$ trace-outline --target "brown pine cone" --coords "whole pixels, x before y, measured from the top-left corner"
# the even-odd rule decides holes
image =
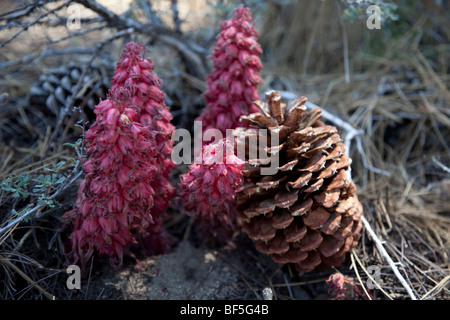
[[[293,264],[299,273],[306,273],[317,267],[323,269],[340,266],[345,259],[345,254],[356,245],[362,228],[361,217],[363,213],[363,208],[356,194],[356,188],[348,173],[352,161],[344,152],[344,145],[335,127],[327,125],[320,121],[321,113],[320,107],[309,111],[304,104],[308,99],[301,97],[292,102],[288,107],[283,103],[279,92],[271,91],[266,94],[267,103],[256,102],[262,113],[241,116],[241,121],[249,123],[256,129],[267,129],[267,152],[278,156],[279,164],[277,173],[273,175],[261,175],[261,169],[270,166],[258,158],[249,160],[243,171],[247,180],[242,191],[238,193],[238,202],[244,229],[259,251],[269,255],[278,265]],[[236,145],[237,150],[245,144],[246,155],[251,157],[253,147],[247,143],[248,137],[259,133],[252,129],[237,130]],[[272,135],[279,134],[279,144],[270,146]]]

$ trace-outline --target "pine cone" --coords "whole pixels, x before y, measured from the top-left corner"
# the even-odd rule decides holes
[[[363,209],[356,194],[356,187],[349,177],[348,172],[351,161],[344,153],[344,146],[335,127],[326,125],[320,120],[321,110],[317,108],[308,112],[304,104],[308,99],[301,97],[292,102],[288,108],[282,103],[279,92],[273,91],[266,93],[267,103],[255,102],[262,112],[241,117],[241,121],[249,123],[257,128],[267,129],[268,151],[279,156],[279,166],[276,175],[261,176],[262,161],[258,159],[248,159],[255,167],[247,164],[242,173],[247,179],[242,191],[238,193],[238,202],[243,222],[243,228],[254,242],[258,250],[271,256],[274,261],[281,265],[292,263],[298,272],[305,273],[317,267],[324,269],[338,266],[343,263],[346,254],[357,242],[362,227],[361,218]],[[256,132],[246,128],[237,139],[237,148],[245,142],[245,137]],[[279,145],[270,145],[271,137],[277,131],[279,135]],[[245,145],[247,152],[249,154],[249,146]]]
[[[40,77],[38,82],[30,89],[30,93],[29,100],[31,105],[40,106],[49,113],[58,116],[61,108],[71,101],[75,87],[83,73],[83,67],[73,62],[69,63],[71,64],[50,71]],[[95,116],[93,112],[96,104],[102,99],[106,98],[111,83],[110,79],[113,72],[113,68],[108,68],[94,64],[93,63],[84,77],[80,89],[81,95],[74,102],[74,106],[81,107],[87,116],[88,120],[95,120]],[[69,115],[73,110],[68,110]]]

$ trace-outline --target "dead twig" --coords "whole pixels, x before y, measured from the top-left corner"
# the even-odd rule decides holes
[[[368,298],[370,300],[372,300],[372,298],[370,294],[368,292],[364,285],[360,276],[356,265],[354,256],[353,251],[350,256],[351,256],[352,265],[361,287]]]
[[[152,6],[151,1],[145,0],[137,0],[138,3],[142,8],[147,18],[151,23],[155,25],[162,26],[163,24],[160,18],[157,16],[152,8]]]
[[[423,296],[422,295],[421,300],[425,300],[426,298],[430,299],[432,297],[436,295],[442,290],[443,290],[448,283],[450,283],[450,275],[448,275],[444,278],[434,287]]]
[[[32,63],[46,57],[56,55],[79,54],[91,54],[95,52],[95,48],[85,47],[69,47],[71,48],[55,49],[50,49],[44,50],[39,53],[34,53],[24,56],[20,59],[12,60],[0,63],[0,71],[7,68],[17,65],[23,65]]]
[[[191,63],[193,74],[202,79],[206,78],[207,70],[204,61],[205,61],[204,57],[200,56],[196,46],[193,42],[186,38],[183,38],[177,33],[157,24],[143,23],[125,16],[119,16],[109,10],[98,3],[94,0],[74,0],[77,2],[94,11],[112,26],[116,27],[120,30],[131,28],[133,28],[138,32],[153,38],[171,46],[177,50],[187,61]]]
[[[367,276],[378,289],[387,297],[389,298],[387,299],[393,300],[393,299],[380,285],[370,274],[364,266],[355,252],[355,251],[353,248],[351,255],[353,260],[353,256],[366,274]],[[354,265],[355,271],[356,269],[356,265]],[[362,283],[361,284],[362,286]]]
[[[450,168],[448,168],[448,167],[444,165],[433,156],[432,159],[433,163],[434,163],[438,166],[444,171],[448,173],[450,173]]]
[[[178,5],[178,0],[171,0],[171,3],[172,15],[175,27],[175,32],[180,33],[181,33],[181,28],[180,28],[182,21],[179,16]]]
[[[1,43],[0,44],[0,49],[12,41],[16,38],[23,32],[27,30],[37,22],[41,20],[43,18],[55,12],[68,5],[73,0],[68,0],[59,6],[51,10],[50,10],[43,14],[38,16],[37,18],[31,21],[26,24],[17,32],[8,38],[5,42]]]

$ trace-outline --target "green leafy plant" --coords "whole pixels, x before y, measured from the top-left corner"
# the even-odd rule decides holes
[[[0,229],[0,235],[7,231],[12,227],[21,221],[27,222],[30,218],[42,215],[45,207],[53,208],[58,205],[56,198],[64,190],[77,180],[82,173],[80,169],[81,149],[81,140],[72,145],[78,154],[78,159],[74,159],[74,164],[71,171],[66,172],[66,161],[59,161],[53,168],[49,167],[44,167],[42,171],[50,173],[41,173],[34,178],[28,171],[19,175],[13,174],[0,182],[1,199],[14,199],[14,204],[11,210],[13,218]]]
[[[66,161],[59,161],[53,169],[46,167],[42,170],[52,172],[48,174],[41,174],[33,180],[28,172],[24,173],[19,176],[13,175],[3,180],[0,184],[0,189],[4,191],[9,192],[14,199],[27,199],[31,196],[37,197],[37,203],[40,205],[47,205],[50,207],[55,207],[55,201],[48,199],[50,194],[67,181],[68,176],[62,174],[61,171]],[[13,208],[13,214],[18,214]],[[35,185],[31,183],[35,181]]]
[[[11,192],[12,193],[12,197],[15,198],[21,197],[27,199],[30,195],[30,194],[26,189],[28,185],[30,178],[29,173],[25,173],[19,176],[14,175],[7,178],[3,180],[0,184],[0,189],[7,192]]]
[[[47,205],[50,207],[54,207],[56,202],[47,199],[49,191],[53,189],[66,182],[68,177],[63,175],[61,176],[59,173],[62,167],[65,163],[65,161],[61,161],[56,164],[55,169],[45,168],[43,169],[52,173],[50,174],[40,174],[37,178],[32,180],[38,184],[34,185],[33,192],[39,194],[38,204]]]
[[[342,19],[350,21],[354,21],[357,19],[365,19],[371,14],[366,11],[370,6],[375,5],[379,7],[381,12],[380,17],[381,23],[390,21],[394,21],[398,20],[397,9],[397,4],[394,3],[388,0],[341,0],[343,6],[343,10]]]

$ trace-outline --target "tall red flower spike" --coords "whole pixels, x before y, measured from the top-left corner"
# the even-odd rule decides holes
[[[232,145],[224,138],[222,141],[204,146],[202,152],[202,160],[200,164],[190,164],[188,173],[180,176],[178,199],[183,212],[193,217],[196,225],[204,237],[224,243],[231,239],[234,233],[238,228],[238,215],[235,203],[235,193],[242,186],[243,182],[242,169],[245,163],[234,155],[234,150]]]
[[[262,64],[258,56],[263,52],[256,39],[259,34],[250,23],[252,19],[249,8],[239,7],[234,10],[232,18],[221,23],[221,31],[218,35],[212,56],[214,64],[214,71],[206,78],[207,88],[203,95],[205,99],[205,107],[202,114],[196,120],[202,121],[204,131],[210,128],[219,129],[225,138],[226,129],[247,126],[239,122],[240,116],[260,112],[253,104],[254,100],[259,100],[258,85],[262,80],[259,74]]]
[[[165,242],[167,236],[162,228],[163,211],[173,190],[167,179],[169,170],[174,166],[169,157],[172,147],[170,135],[173,130],[170,113],[164,103],[164,94],[160,91],[161,80],[152,74],[153,64],[139,55],[144,48],[132,42],[126,45],[116,69],[112,87],[109,92],[108,99],[100,102],[95,109],[96,121],[85,134],[86,160],[83,165],[85,177],[80,186],[75,207],[64,215],[65,219],[72,223],[73,230],[69,238],[68,259],[71,264],[81,263],[82,270],[96,249],[101,254],[109,256],[112,265],[121,266],[124,253],[130,253],[127,244],[136,243],[136,238],[147,237],[154,248],[148,248],[155,253],[169,249]]]
[[[132,94],[132,105],[137,106],[140,110],[140,119],[147,124],[149,129],[155,132],[155,142],[158,149],[154,156],[154,164],[158,170],[158,176],[150,183],[155,192],[153,212],[161,212],[169,205],[169,201],[174,192],[174,188],[169,184],[169,173],[173,169],[174,164],[171,159],[171,154],[173,146],[173,142],[170,137],[175,128],[171,123],[172,116],[164,101],[165,97],[164,93],[159,89],[162,85],[162,81],[151,72],[154,68],[151,59],[144,59],[145,53],[141,57],[140,54],[143,50],[143,46],[132,42],[126,45],[116,69],[115,75],[112,80],[113,85],[111,90],[120,87],[128,88]]]

